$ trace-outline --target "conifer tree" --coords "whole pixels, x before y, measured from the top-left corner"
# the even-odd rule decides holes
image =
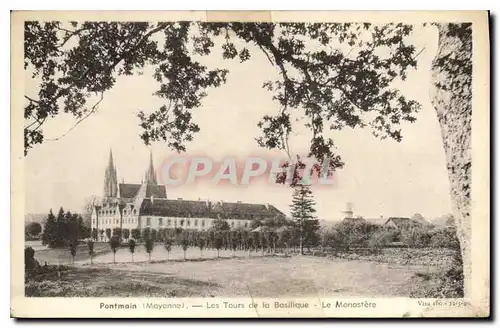
[[[55,245],[55,241],[57,230],[56,218],[55,217],[51,209],[46,220],[45,225],[43,231],[42,240],[42,244],[45,245],[49,245],[47,246],[52,247]]]
[[[314,219],[316,211],[315,207],[315,203],[312,192],[309,185],[298,183],[294,188],[292,204],[290,207],[292,216],[296,224],[300,231],[300,254],[303,255],[303,249],[304,229],[308,226],[306,221]]]

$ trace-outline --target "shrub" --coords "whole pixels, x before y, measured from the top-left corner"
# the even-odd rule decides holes
[[[109,241],[111,238],[111,229],[109,228],[108,227],[105,231],[106,236],[108,239]]]
[[[127,240],[129,239],[130,235],[130,230],[128,229],[123,229],[123,238]]]
[[[412,284],[412,289],[410,292],[410,297],[423,298],[461,298],[464,296],[463,285],[463,269],[461,265],[456,263],[452,267],[443,272],[421,273],[416,274],[413,279],[418,279],[418,281]]]
[[[387,230],[385,229],[381,229],[381,230],[374,232],[371,236],[368,242],[368,246],[374,250],[378,250],[388,245],[392,242],[393,242],[395,238],[395,234],[394,231]]]
[[[121,238],[122,232],[123,231],[119,228],[113,228],[113,232],[112,230],[113,236],[117,236],[117,237]]]
[[[36,263],[37,263],[34,257],[35,252],[32,247],[26,247],[25,250],[25,270],[32,270],[36,267]]]
[[[132,263],[134,260],[134,254],[136,245],[136,241],[134,239],[130,239],[128,243],[129,249],[132,255]]]
[[[133,239],[138,240],[141,238],[141,233],[139,229],[136,228],[131,230],[131,236]]]
[[[150,238],[151,229],[149,228],[144,228],[142,231],[142,240],[145,241],[149,240]]]
[[[92,231],[92,235],[91,237],[95,240],[97,240],[98,234],[98,230],[95,228],[93,228]]]
[[[400,241],[404,243],[407,247],[427,247],[430,243],[431,235],[428,229],[424,227],[412,227],[414,228],[405,229],[401,231],[400,237]]]
[[[173,241],[171,241],[173,240],[167,237],[164,242],[164,247],[167,252],[167,260],[169,259],[169,255],[172,248]]]
[[[442,228],[434,231],[430,239],[430,246],[435,247],[455,249],[460,249],[459,241],[457,237],[456,230],[454,227],[445,227],[447,228]]]
[[[71,240],[69,243],[69,249],[72,257],[72,261],[74,265],[74,260],[76,255],[76,251],[78,243],[78,241],[76,240]]]
[[[120,245],[120,240],[119,236],[116,236],[116,235],[112,237],[109,243],[110,243],[110,246],[113,252],[113,263],[115,263],[115,259],[116,253],[117,250]]]
[[[147,239],[145,242],[146,253],[147,252],[149,256],[149,261],[151,261],[151,253],[154,247],[154,244],[152,240],[151,239]]]
[[[91,264],[92,264],[94,252],[94,243],[93,241],[89,239],[87,242]]]

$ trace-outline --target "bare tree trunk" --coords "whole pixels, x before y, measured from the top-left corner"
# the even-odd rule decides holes
[[[470,195],[471,189],[471,127],[472,105],[472,29],[470,23],[455,24],[445,23],[436,25],[439,32],[438,50],[432,66],[432,76],[431,99],[436,111],[440,126],[447,163],[447,167],[451,190],[451,197],[458,238],[460,242],[464,274],[464,294],[466,298],[471,292],[471,257],[470,253],[471,231],[470,207],[471,201]]]
[[[303,255],[303,227],[301,223],[300,232],[300,255]]]

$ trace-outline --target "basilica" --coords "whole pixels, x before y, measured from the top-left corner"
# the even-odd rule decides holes
[[[156,172],[154,168],[152,154],[150,154],[149,163],[143,179],[140,184],[118,183],[117,178],[117,170],[113,160],[112,152],[110,151],[108,164],[105,171],[104,180],[104,190],[102,201],[94,207],[91,219],[91,229],[97,231],[97,239],[102,242],[107,240],[105,230],[117,228],[131,230],[149,228],[157,230],[163,228],[176,228],[202,230],[210,228],[214,220],[219,219],[227,220],[231,228],[250,227],[252,220],[260,220],[285,215],[271,204],[252,204],[240,202],[228,202],[220,201],[171,199],[167,197],[167,191],[165,185],[158,184]]]

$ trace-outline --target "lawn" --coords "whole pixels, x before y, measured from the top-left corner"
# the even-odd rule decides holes
[[[59,277],[55,276],[43,281],[26,283],[26,296],[98,297],[102,296],[135,297],[145,296],[154,297],[272,297],[287,296],[291,297],[360,296],[388,297],[409,296],[409,284],[413,282],[412,277],[418,272],[431,272],[437,269],[423,266],[407,266],[370,262],[308,257],[288,257],[287,258],[267,257],[210,259],[189,261],[165,261],[153,263],[144,262],[138,263],[96,264],[91,267],[87,265],[72,268]]]
[[[52,249],[48,248],[40,250],[35,250],[35,259],[42,265],[44,265],[46,261],[50,265],[67,265],[72,263],[72,257],[69,248],[64,247],[62,248],[56,248]],[[78,246],[75,258],[75,262],[80,261],[89,261],[88,246],[83,244]],[[111,251],[108,243],[94,243],[94,251],[97,255],[101,255]]]

